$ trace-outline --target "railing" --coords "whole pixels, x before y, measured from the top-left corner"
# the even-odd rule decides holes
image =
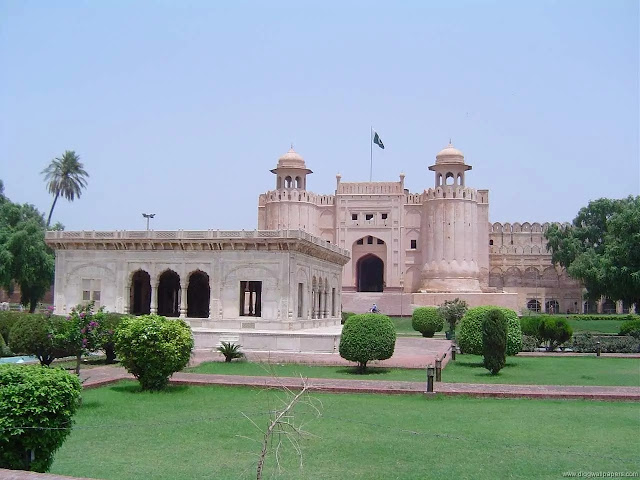
[[[45,238],[50,241],[99,240],[147,240],[164,241],[216,240],[263,239],[269,238],[276,239],[297,239],[307,241],[340,254],[348,256],[349,252],[327,241],[301,230],[207,230],[196,231],[188,230],[157,231],[155,230],[133,231],[120,230],[122,231],[47,231]]]

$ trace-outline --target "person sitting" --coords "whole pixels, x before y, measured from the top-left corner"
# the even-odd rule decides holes
[[[379,310],[376,304],[374,303],[371,308],[370,311],[372,313],[379,313]]]

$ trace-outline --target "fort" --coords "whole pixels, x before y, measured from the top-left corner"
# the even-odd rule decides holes
[[[319,195],[307,190],[309,170],[303,158],[292,148],[277,160],[274,189],[259,195],[257,231],[196,230],[158,231],[47,231],[45,240],[56,252],[54,312],[66,315],[75,305],[92,301],[110,311],[137,314],[153,313],[187,319],[197,332],[201,347],[214,345],[221,340],[239,340],[249,350],[334,351],[339,337],[341,311],[365,312],[375,302],[384,314],[407,315],[418,305],[438,305],[447,299],[462,298],[472,306],[486,304],[553,313],[603,311],[610,313],[628,311],[629,306],[604,299],[595,306],[582,301],[582,286],[553,264],[543,235],[549,223],[489,223],[489,190],[468,187],[467,177],[472,167],[451,143],[438,153],[434,164],[427,167],[434,175],[433,185],[421,193],[410,193],[404,186],[404,173],[395,182],[344,182],[338,173],[334,195]]]

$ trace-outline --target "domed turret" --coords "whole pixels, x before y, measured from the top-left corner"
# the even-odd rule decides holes
[[[441,164],[464,164],[464,157],[463,153],[452,145],[451,140],[447,147],[443,148],[436,156],[436,165]]]
[[[430,170],[435,172],[435,187],[446,185],[456,185],[465,186],[464,172],[473,168],[469,165],[465,164],[463,153],[452,145],[451,140],[448,145],[436,154],[436,163],[428,167]]]
[[[306,175],[314,172],[307,168],[303,157],[294,150],[292,145],[287,152],[278,159],[278,163],[276,168],[269,171],[277,175],[276,186],[277,189],[285,188],[290,189],[292,188],[306,190]]]

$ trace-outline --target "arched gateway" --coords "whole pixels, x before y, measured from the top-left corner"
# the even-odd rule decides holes
[[[377,256],[372,254],[368,254],[359,259],[356,266],[357,272],[357,290],[360,292],[382,292],[384,285],[384,262]]]

